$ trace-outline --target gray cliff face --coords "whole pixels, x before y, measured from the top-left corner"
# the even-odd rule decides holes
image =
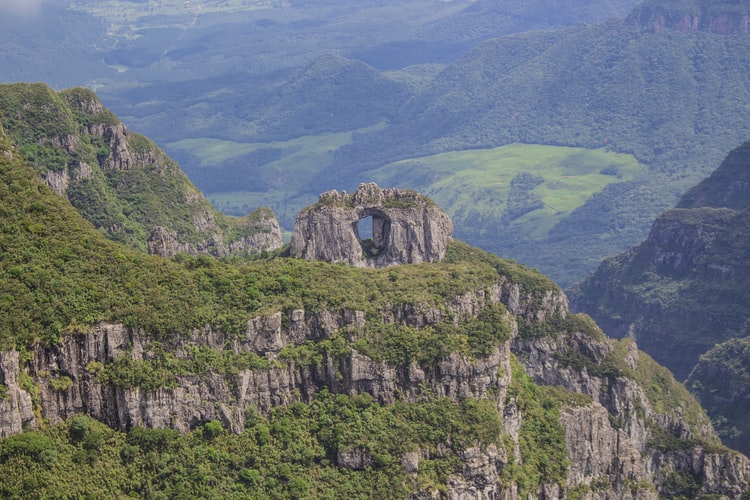
[[[105,108],[93,92],[82,88],[71,89],[57,93],[42,84],[12,84],[13,89],[29,104],[18,110],[19,120],[26,123],[37,137],[35,145],[55,152],[56,163],[33,162],[40,176],[58,195],[66,197],[87,219],[113,239],[161,256],[171,256],[177,253],[206,254],[222,257],[232,254],[254,253],[281,248],[283,243],[279,225],[270,209],[259,209],[243,218],[231,218],[217,212],[171,159],[150,140],[132,132],[115,116]],[[34,118],[35,113],[57,115],[60,119],[57,128],[50,128]],[[26,135],[15,137],[22,148]]]
[[[21,432],[26,425],[34,427],[36,423],[30,394],[19,385],[19,353],[15,351],[0,352],[0,379],[7,389],[6,397],[0,400],[0,437]]]
[[[702,493],[738,498],[750,486],[750,463],[744,456],[725,450],[690,444],[673,450],[653,445],[654,433],[666,433],[685,440],[715,438],[708,421],[688,422],[681,409],[669,411],[655,405],[638,382],[630,376],[602,374],[596,369],[618,352],[627,371],[640,369],[642,355],[633,344],[618,344],[572,328],[552,336],[520,338],[517,324],[520,320],[539,324],[566,317],[568,303],[561,292],[530,292],[517,283],[502,281],[491,287],[462,295],[438,307],[419,304],[401,304],[382,311],[382,321],[420,328],[450,319],[473,319],[486,305],[501,302],[508,308],[507,320],[512,326],[511,340],[499,344],[488,356],[476,360],[454,353],[429,366],[400,366],[372,359],[353,349],[344,354],[326,353],[318,364],[282,356],[284,348],[343,334],[351,343],[362,332],[367,319],[364,311],[348,310],[309,312],[298,308],[249,319],[244,335],[231,336],[209,327],[194,330],[178,338],[159,342],[162,349],[184,359],[197,348],[257,353],[272,361],[269,366],[222,375],[209,369],[204,373],[177,376],[175,386],[150,390],[100,383],[97,373],[117,359],[148,360],[158,355],[152,340],[144,333],[115,324],[101,324],[85,333],[65,336],[57,346],[37,347],[23,366],[18,366],[18,353],[11,351],[0,355],[0,372],[9,394],[2,402],[1,434],[18,433],[23,425],[33,427],[40,417],[53,424],[83,412],[123,431],[137,425],[187,431],[215,418],[234,433],[243,431],[246,412],[256,409],[265,414],[276,406],[311,400],[320,389],[351,395],[367,392],[384,404],[398,400],[417,401],[426,394],[458,401],[465,397],[492,399],[501,415],[506,446],[471,447],[462,452],[463,471],[450,477],[444,499],[520,499],[517,485],[502,482],[503,469],[511,463],[523,463],[519,445],[525,411],[510,389],[514,355],[538,384],[559,386],[591,398],[563,405],[560,418],[565,434],[569,464],[565,484],[543,483],[535,494],[539,498],[566,498],[574,493],[590,498],[657,498],[659,493],[666,494],[675,477],[695,477]],[[337,459],[338,466],[362,470],[374,461],[364,449],[342,450]],[[422,450],[405,454],[400,461],[407,472],[416,473],[432,451]],[[19,373],[36,387],[36,401],[18,384]],[[590,361],[582,367],[565,360],[573,352]],[[417,492],[413,498],[439,498],[437,491]]]
[[[355,351],[343,356],[328,356],[318,365],[302,365],[295,361],[279,361],[269,368],[239,371],[235,376],[224,377],[210,371],[204,376],[179,374],[176,388],[150,391],[103,385],[97,381],[97,369],[125,355],[135,361],[153,359],[155,355],[149,339],[144,333],[113,324],[103,324],[84,334],[68,336],[56,347],[36,347],[28,371],[41,389],[41,409],[43,417],[53,423],[61,422],[73,415],[86,413],[117,429],[126,430],[134,426],[171,427],[184,432],[213,419],[220,419],[226,427],[236,432],[243,431],[246,411],[253,407],[266,414],[276,406],[311,400],[320,389],[328,388],[333,392],[352,395],[367,392],[383,403],[390,403],[402,397],[414,402],[427,386],[434,395],[459,400],[464,397],[485,398],[491,392],[504,396],[509,374],[509,345],[501,345],[489,357],[476,361],[453,353],[427,370],[415,364],[399,367],[376,361]],[[283,348],[310,340],[323,340],[345,330],[353,337],[365,326],[365,314],[360,311],[325,311],[311,315],[300,309],[252,318],[243,337],[228,336],[210,328],[195,330],[183,338],[162,346],[184,359],[194,347],[257,353],[276,359]],[[383,318],[386,322],[398,322],[419,328],[442,321],[447,313],[459,317],[471,317],[486,304],[497,301],[501,293],[499,289],[461,296],[441,309],[406,305],[396,307]],[[57,381],[66,376],[74,382],[61,390]]]
[[[318,204],[305,209],[298,215],[291,241],[290,253],[292,257],[336,263],[345,263],[358,267],[382,267],[399,264],[408,264],[440,261],[444,256],[454,227],[447,214],[428,199],[412,191],[393,189],[382,189],[373,183],[360,185],[353,195],[331,191],[321,194]],[[359,235],[358,221],[372,217],[372,237],[363,239]]]
[[[692,494],[718,494],[730,498],[739,498],[750,486],[750,461],[739,453],[716,449],[716,445],[669,448],[655,441],[665,434],[685,441],[717,442],[716,434],[704,414],[698,415],[697,421],[687,424],[688,417],[679,406],[670,410],[664,408],[665,403],[648,396],[643,386],[631,377],[610,373],[603,375],[594,370],[575,368],[565,361],[565,353],[576,352],[600,363],[612,358],[616,349],[611,342],[597,340],[579,332],[564,336],[527,341],[516,339],[513,343],[513,351],[536,382],[545,385],[559,385],[569,390],[591,396],[591,405],[567,408],[560,417],[565,429],[569,455],[568,484],[584,485],[592,490],[592,498],[658,498],[657,492],[646,488],[633,491],[633,486],[646,478],[664,494],[680,494],[663,486],[678,477],[694,478],[702,484]],[[621,358],[626,370],[636,373],[650,369],[650,359],[631,342],[625,341]]]

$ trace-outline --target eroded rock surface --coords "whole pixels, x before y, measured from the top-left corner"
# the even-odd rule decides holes
[[[383,267],[391,265],[440,261],[444,256],[454,227],[447,214],[427,198],[413,191],[396,189],[383,189],[372,183],[360,185],[354,194],[340,193],[334,190],[322,194],[317,204],[305,209],[298,215],[291,241],[290,253],[292,257],[336,263],[345,263],[358,267]],[[362,220],[371,220],[372,236],[361,234],[360,224]]]

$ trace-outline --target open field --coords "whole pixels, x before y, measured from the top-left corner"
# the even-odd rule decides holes
[[[399,185],[420,190],[430,196],[461,224],[472,225],[473,219],[489,217],[501,218],[508,202],[513,178],[522,173],[532,174],[541,178],[539,184],[529,191],[543,205],[507,222],[511,226],[527,226],[524,231],[533,239],[544,237],[549,229],[581,205],[590,197],[612,183],[628,181],[646,173],[646,169],[630,155],[615,153],[606,150],[521,144],[513,144],[496,148],[453,152],[395,162],[370,173],[371,179],[383,185]]]
[[[418,190],[430,196],[453,217],[462,234],[480,233],[489,237],[499,229],[498,220],[508,229],[519,230],[531,239],[543,239],[554,225],[569,215],[591,197],[612,183],[627,182],[645,174],[646,169],[631,156],[605,150],[522,144],[514,144],[496,148],[452,152],[400,161],[363,173],[358,182],[374,181],[385,187],[398,187]],[[351,132],[306,137],[266,143],[242,143],[205,138],[181,140],[168,145],[168,149],[189,153],[199,167],[190,176],[196,179],[233,174],[232,182],[226,189],[205,191],[207,196],[217,208],[225,212],[240,215],[258,206],[267,206],[275,210],[285,230],[292,230],[297,211],[316,200],[318,193],[331,189],[347,190],[352,186],[335,184],[335,179],[326,179],[325,175],[334,151],[350,142]],[[535,176],[534,186],[520,192],[533,204],[516,211],[514,216],[504,215],[511,195],[511,183],[520,174]],[[272,160],[253,166],[253,159],[263,152],[273,151]],[[227,164],[237,165],[234,172],[227,172]],[[494,219],[494,226],[486,223]]]

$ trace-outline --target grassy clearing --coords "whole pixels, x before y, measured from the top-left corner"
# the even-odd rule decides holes
[[[225,164],[233,162],[238,163],[260,152],[271,150],[278,151],[278,159],[253,167],[247,166],[242,175],[251,176],[258,189],[248,189],[240,180],[232,191],[218,191],[206,190],[206,195],[215,207],[225,213],[239,216],[258,206],[270,207],[274,211],[285,229],[292,230],[297,213],[303,208],[317,201],[318,195],[324,190],[344,187],[338,186],[318,187],[320,177],[324,175],[330,165],[335,151],[351,142],[352,131],[340,133],[331,133],[263,143],[245,143],[207,138],[185,139],[167,144],[167,149],[184,151],[198,160],[198,165],[203,171],[200,176],[211,175],[212,169],[221,169]],[[384,125],[381,123],[360,131],[369,131]],[[200,185],[200,179],[193,174],[193,179]]]
[[[542,238],[551,227],[581,205],[590,197],[612,183],[627,181],[645,173],[646,169],[630,155],[615,153],[606,150],[521,144],[514,144],[497,148],[453,152],[395,162],[370,173],[373,180],[384,185],[402,185],[420,190],[432,198],[457,220],[466,219],[469,223],[477,217],[501,217],[507,204],[513,178],[520,173],[529,173],[543,178],[543,182],[531,189],[530,194],[541,202],[539,207],[507,222],[512,226],[524,226],[527,234]]]
[[[459,151],[400,161],[362,174],[361,182],[374,181],[383,186],[416,189],[428,195],[450,214],[456,223],[471,232],[498,233],[498,221],[535,239],[542,239],[553,226],[610,183],[628,181],[647,172],[632,156],[603,150],[523,144],[514,144],[492,149]],[[270,148],[280,151],[279,158],[254,169],[251,174],[258,179],[258,190],[240,188],[229,192],[207,192],[215,207],[226,213],[241,214],[253,207],[267,206],[273,209],[286,229],[290,229],[299,210],[314,202],[320,190],[347,187],[335,186],[317,187],[331,162],[334,151],[350,143],[352,132],[303,137],[267,143],[242,143],[208,138],[186,139],[168,144],[169,148],[182,150],[194,156],[206,171]],[[513,217],[503,217],[508,201],[513,180],[519,173],[530,173],[544,180],[527,193],[533,200],[540,200],[537,207]]]

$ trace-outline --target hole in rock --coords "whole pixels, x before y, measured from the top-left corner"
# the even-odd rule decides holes
[[[363,252],[367,258],[375,257],[384,251],[388,240],[391,222],[387,217],[384,217],[379,214],[367,215],[358,220],[356,227],[357,233]]]
[[[357,224],[358,228],[358,235],[361,241],[373,238],[373,216],[369,216],[359,220]]]

